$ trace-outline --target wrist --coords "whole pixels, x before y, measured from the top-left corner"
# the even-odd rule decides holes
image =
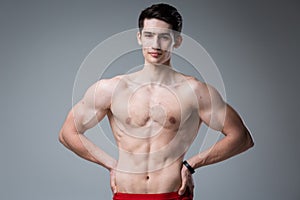
[[[195,172],[195,169],[190,165],[188,161],[184,160],[182,164],[183,164],[186,169],[192,174],[196,173]]]
[[[112,171],[114,171],[117,167],[117,161],[114,159],[113,158],[107,166],[106,169],[111,172]]]

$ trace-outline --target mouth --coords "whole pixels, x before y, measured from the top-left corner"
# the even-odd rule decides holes
[[[149,52],[148,54],[152,55],[151,56],[156,58],[160,56],[161,55],[163,54],[160,52]]]

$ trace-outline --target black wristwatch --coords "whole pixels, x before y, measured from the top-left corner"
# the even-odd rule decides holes
[[[195,173],[194,167],[193,169],[186,160],[184,162],[183,160],[183,165],[185,165],[185,166],[189,171],[192,175],[193,174]]]

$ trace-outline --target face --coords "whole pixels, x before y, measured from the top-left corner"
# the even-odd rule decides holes
[[[158,65],[160,64],[169,65],[172,51],[174,47],[179,47],[178,41],[178,37],[175,42],[173,31],[171,29],[171,25],[163,21],[156,19],[144,19],[144,26],[141,33],[138,31],[138,41],[141,46],[142,44],[143,53],[145,60],[145,64],[153,64]],[[176,36],[179,37],[181,36]]]

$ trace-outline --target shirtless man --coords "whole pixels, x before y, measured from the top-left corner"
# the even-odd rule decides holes
[[[139,26],[140,30],[137,34],[137,39],[142,48],[144,59],[144,66],[142,70],[129,74],[117,76],[110,79],[103,79],[97,82],[88,89],[82,100],[77,103],[69,113],[59,135],[60,142],[81,157],[98,164],[109,170],[111,178],[111,187],[114,194],[113,200],[132,199],[161,199],[170,200],[183,199],[187,200],[193,198],[193,190],[194,186],[192,176],[193,171],[200,167],[218,162],[238,154],[253,146],[253,142],[248,130],[235,110],[224,101],[216,89],[192,77],[179,73],[172,69],[170,60],[172,49],[180,46],[182,39],[181,34],[182,20],[180,15],[174,7],[166,4],[157,4],[145,9],[139,17]],[[107,114],[115,140],[119,150],[119,155],[117,160],[107,154],[84,136],[84,132],[99,123]],[[222,132],[225,136],[211,148],[192,157],[183,162],[185,154],[199,130],[202,121],[211,128]]]

